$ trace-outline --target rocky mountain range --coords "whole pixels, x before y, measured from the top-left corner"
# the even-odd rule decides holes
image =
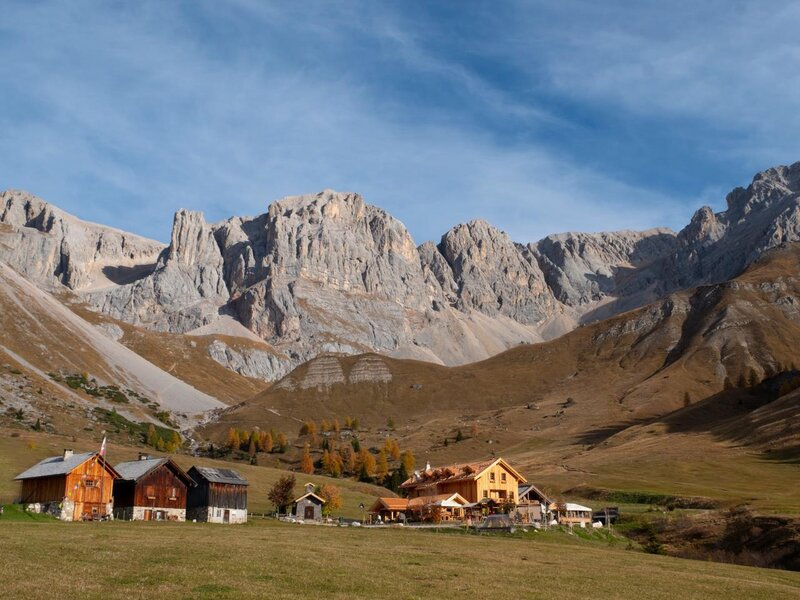
[[[259,343],[233,351],[222,340],[208,346],[211,358],[237,372],[267,380],[277,379],[295,366],[323,352],[359,353],[367,351],[452,365],[479,360],[521,343],[552,339],[579,326],[649,303],[674,291],[730,279],[772,247],[800,239],[800,163],[759,172],[747,188],[735,188],[727,197],[727,210],[717,213],[703,206],[682,231],[656,229],[642,232],[578,233],[553,234],[535,243],[521,244],[482,220],[454,226],[438,241],[417,245],[401,222],[356,194],[330,191],[281,199],[257,217],[235,217],[212,225],[199,212],[177,211],[169,245],[78,219],[25,192],[8,191],[0,194],[0,260],[45,291],[67,291],[91,308],[117,321],[160,332],[235,336]]]

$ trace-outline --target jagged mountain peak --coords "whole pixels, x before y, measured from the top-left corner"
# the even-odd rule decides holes
[[[95,308],[116,318],[157,330],[183,332],[209,327],[222,317],[235,320],[297,362],[325,351],[349,353],[371,351],[454,364],[480,359],[517,344],[560,335],[582,321],[596,320],[646,303],[678,289],[731,278],[766,250],[784,242],[800,239],[800,163],[759,173],[748,187],[731,191],[728,210],[717,213],[703,206],[679,234],[663,227],[640,232],[559,233],[524,246],[481,218],[451,227],[438,242],[416,245],[405,226],[386,211],[367,203],[360,194],[327,189],[317,193],[285,197],[270,204],[265,213],[254,217],[234,217],[215,224],[207,223],[202,213],[184,209],[176,212],[169,246],[81,221],[24,192],[7,192],[2,195],[0,258],[28,277],[46,285],[66,284]]]

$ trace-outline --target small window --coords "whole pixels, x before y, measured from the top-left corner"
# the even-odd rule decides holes
[[[495,482],[495,474],[494,472],[490,472],[489,478],[490,482]]]
[[[95,480],[91,479],[86,479],[85,482],[85,487],[88,488],[92,488],[96,487],[96,483]]]
[[[505,483],[507,479],[506,478],[506,474],[507,473],[503,472],[501,474],[501,482]]]
[[[155,487],[151,485],[150,486],[146,486],[145,491],[146,497],[149,499],[155,499]]]
[[[483,498],[488,498],[488,492],[487,490],[483,490]]]
[[[509,496],[510,500],[514,501],[514,493],[512,490],[510,493],[509,491]]]
[[[177,488],[173,488],[175,487],[171,488],[170,493],[169,499],[172,500],[176,500],[177,498]]]

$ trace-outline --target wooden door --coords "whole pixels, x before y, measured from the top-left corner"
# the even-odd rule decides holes
[[[146,509],[144,512],[144,520],[146,521],[150,521],[152,518],[152,512],[150,509]]]
[[[306,506],[304,510],[304,518],[308,520],[312,520],[315,518],[314,511],[315,513],[314,508],[313,506]]]
[[[226,524],[230,522],[230,510],[226,509],[224,510],[223,519],[223,523],[227,523]]]

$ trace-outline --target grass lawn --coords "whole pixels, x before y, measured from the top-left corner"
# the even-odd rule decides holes
[[[432,598],[485,597],[496,599],[541,598],[577,599],[600,598],[650,598],[759,599],[797,598],[800,593],[800,574],[654,556],[564,534],[529,534],[526,538],[388,529],[383,530],[291,525],[260,519],[241,526],[197,524],[115,522],[111,523],[9,522],[0,520],[0,546],[3,550],[0,572],[4,597],[15,598],[247,598]]]

